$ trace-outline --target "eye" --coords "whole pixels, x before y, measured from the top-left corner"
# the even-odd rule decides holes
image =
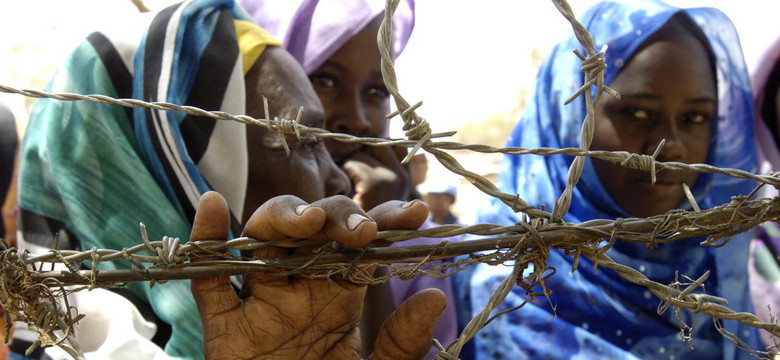
[[[635,119],[640,120],[648,120],[652,117],[651,116],[650,112],[644,109],[633,107],[629,107],[624,109],[624,114]]]
[[[338,85],[335,77],[329,75],[323,74],[312,74],[309,78],[313,85],[328,88],[337,88]]]
[[[694,124],[698,124],[709,123],[713,117],[709,115],[704,113],[698,112],[689,112],[684,115],[684,119],[687,123]]]
[[[390,96],[390,94],[386,87],[383,85],[379,86],[373,86],[369,88],[367,92],[370,96],[384,99]]]
[[[310,134],[305,134],[307,135],[302,136],[298,144],[298,148],[307,151],[305,152],[313,153],[314,151],[320,143],[319,138]]]

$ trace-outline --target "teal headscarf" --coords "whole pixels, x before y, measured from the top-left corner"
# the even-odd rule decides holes
[[[234,219],[241,219],[247,176],[247,159],[245,125],[179,113],[82,101],[73,102],[42,99],[33,110],[23,143],[19,203],[24,210],[62,223],[78,239],[81,249],[120,249],[140,244],[139,222],[145,224],[151,241],[170,236],[188,240],[195,209],[201,193],[214,189],[226,195]],[[278,42],[257,26],[245,12],[231,0],[195,0],[176,4],[138,23],[137,27],[95,32],[73,52],[49,84],[47,91],[57,93],[102,94],[117,98],[132,98],[194,106],[207,110],[242,114],[246,113],[244,76],[266,46],[279,46]],[[202,329],[188,281],[175,281],[150,287],[147,283],[132,284],[129,289],[150,305],[158,317],[172,326],[172,334],[164,349],[173,358],[202,359]],[[97,263],[99,269],[131,268],[130,262]]]

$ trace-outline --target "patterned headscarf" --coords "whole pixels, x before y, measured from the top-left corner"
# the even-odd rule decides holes
[[[253,17],[258,24],[281,41],[286,50],[292,54],[309,74],[318,68],[347,42],[361,31],[365,26],[378,17],[382,17],[385,7],[385,1],[381,0],[237,0]],[[411,35],[414,24],[414,0],[401,0],[393,17],[393,53],[396,57],[402,52]]]
[[[680,325],[672,310],[657,315],[658,300],[645,288],[631,284],[609,269],[601,269],[596,273],[591,262],[581,257],[576,271],[572,273],[572,258],[552,250],[547,263],[559,271],[544,283],[553,293],[551,300],[556,310],[543,297],[495,320],[474,340],[479,360],[497,353],[551,359],[592,358],[725,359],[748,358],[749,354],[741,351],[719,334],[708,316],[682,310],[680,318],[693,328],[692,350],[679,338]],[[753,111],[750,86],[739,40],[731,21],[720,11],[710,8],[680,9],[655,0],[603,1],[588,10],[580,20],[593,36],[597,48],[607,44],[605,79],[608,85],[640,45],[662,27],[677,13],[683,12],[701,29],[711,50],[717,74],[718,112],[707,163],[720,167],[754,171]],[[617,262],[637,269],[652,280],[667,284],[675,281],[675,271],[696,279],[709,269],[713,272],[706,284],[706,293],[726,298],[735,311],[752,311],[746,280],[746,265],[749,235],[743,234],[732,239],[728,245],[718,249],[698,246],[700,239],[673,242],[650,250],[640,244],[619,243],[606,252]],[[573,36],[556,46],[539,71],[535,89],[522,117],[509,137],[507,145],[528,148],[551,147],[579,147],[579,131],[586,112],[583,96],[568,106],[562,103],[582,85],[581,63],[571,52],[575,48],[585,52]],[[499,180],[501,191],[518,194],[531,205],[552,209],[555,201],[565,188],[568,170],[573,160],[571,156],[505,156]],[[574,192],[570,210],[563,220],[573,223],[630,216],[618,206],[601,184],[589,158]],[[700,206],[706,208],[728,202],[730,196],[749,193],[756,183],[718,175],[701,174],[691,190]],[[492,291],[512,268],[478,265],[467,286],[472,316],[485,307]],[[493,201],[491,208],[479,216],[480,222],[510,224],[522,220],[500,201]],[[733,321],[722,321],[723,328],[744,340],[755,350],[759,342],[755,330]],[[525,299],[523,289],[515,288],[498,310],[509,309],[520,305]],[[689,207],[686,200],[680,207]]]
[[[164,235],[188,239],[200,194],[213,189],[225,195],[234,219],[241,219],[247,178],[247,142],[244,124],[188,115],[180,112],[125,107],[81,101],[75,102],[40,100],[33,110],[21,153],[20,207],[27,211],[62,222],[78,239],[82,249],[99,248],[119,249],[140,243],[138,222],[145,223],[151,240],[159,239]],[[152,17],[146,15],[132,26],[118,26],[112,30],[92,33],[70,56],[48,86],[48,91],[56,93],[102,94],[114,97],[166,102],[237,114],[246,113],[244,76],[267,46],[279,46],[278,42],[253,22],[241,7],[228,0],[190,0],[168,7]],[[172,326],[172,335],[164,350],[175,358],[202,358],[202,332],[199,317],[186,280],[151,286],[139,283],[131,285],[131,290],[151,305],[157,315]],[[130,268],[129,262],[92,264],[100,269]]]

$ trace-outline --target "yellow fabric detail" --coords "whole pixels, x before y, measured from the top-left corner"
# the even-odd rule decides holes
[[[239,48],[242,54],[243,68],[243,73],[246,74],[268,45],[269,46],[281,46],[281,43],[265,30],[252,22],[241,20],[234,20],[234,24],[238,41]]]

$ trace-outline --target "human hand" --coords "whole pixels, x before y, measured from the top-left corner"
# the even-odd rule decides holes
[[[227,277],[199,279],[192,279],[192,291],[202,320],[204,335],[204,352],[207,359],[358,359],[360,347],[358,327],[366,286],[339,279],[310,279],[253,273],[246,275],[240,296],[233,289]],[[327,198],[310,205],[293,196],[281,196],[269,200],[258,209],[245,225],[244,236],[271,241],[291,237],[307,238],[323,242],[336,241],[347,247],[363,247],[373,239],[378,229],[409,229],[419,227],[427,215],[427,207],[416,200],[403,207],[400,201],[389,202],[373,209],[367,214],[361,211],[355,203],[342,196]],[[370,359],[419,359],[429,350],[434,323],[446,305],[446,298],[440,290],[428,289],[408,299],[383,324]],[[227,239],[230,222],[227,204],[220,194],[211,192],[203,195],[194,221],[191,240]],[[274,247],[264,247],[253,252],[256,258],[275,258],[287,254],[291,250]],[[299,253],[312,249],[295,249]]]
[[[404,148],[388,146],[368,146],[352,154],[342,166],[342,170],[350,177],[355,193],[353,200],[365,210],[371,209],[378,205],[391,200],[407,200],[411,186],[411,180],[408,169],[400,163],[406,152]]]

